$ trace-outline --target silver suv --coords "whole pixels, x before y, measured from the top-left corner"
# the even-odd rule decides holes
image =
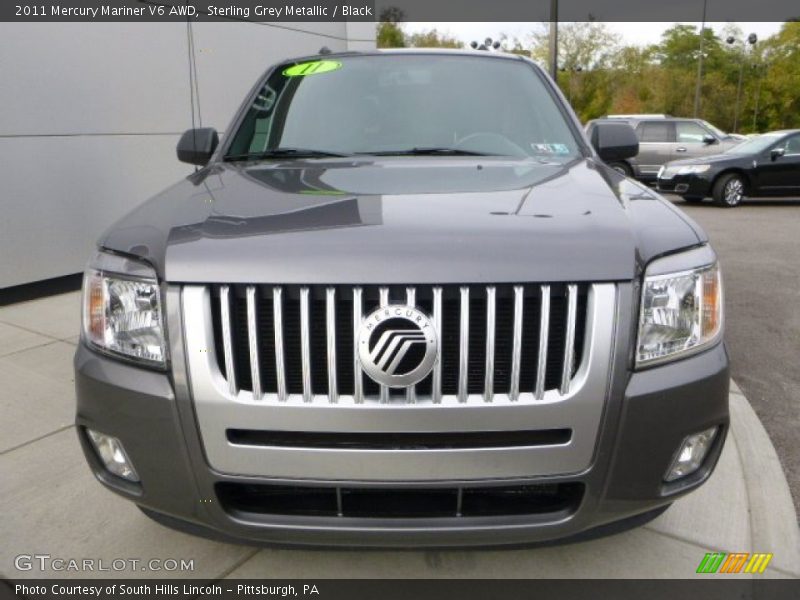
[[[677,118],[664,115],[617,115],[604,119],[592,121],[587,124],[587,132],[591,137],[591,130],[598,122],[625,121],[635,129],[639,142],[639,154],[632,158],[608,163],[616,170],[626,175],[644,181],[654,181],[661,166],[673,160],[692,158],[721,153],[742,142],[741,137],[724,132],[702,119]]]
[[[189,130],[177,145],[179,159],[202,168],[138,207],[107,231],[86,271],[82,339],[76,351],[77,431],[91,469],[100,481],[161,523],[211,537],[240,541],[353,546],[437,546],[507,544],[599,535],[649,520],[710,477],[728,431],[728,359],[723,340],[722,287],[716,259],[705,232],[669,202],[605,165],[637,154],[636,134],[622,121],[599,125],[587,140],[551,78],[522,56],[486,52],[394,50],[318,55],[280,62],[263,74],[221,140],[212,128]],[[495,110],[498,89],[506,94],[502,111]]]

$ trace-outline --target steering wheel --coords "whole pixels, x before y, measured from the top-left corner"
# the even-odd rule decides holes
[[[529,157],[530,155],[524,149],[504,135],[494,132],[476,132],[467,135],[456,142],[454,148],[467,151],[471,151],[492,154],[522,157]]]

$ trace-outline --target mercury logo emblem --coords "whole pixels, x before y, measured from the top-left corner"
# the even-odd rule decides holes
[[[364,319],[360,328],[357,341],[359,357],[364,372],[371,378],[378,383],[392,387],[408,387],[422,381],[432,370],[438,354],[438,335],[430,318],[418,309],[405,305],[389,305],[375,310]]]

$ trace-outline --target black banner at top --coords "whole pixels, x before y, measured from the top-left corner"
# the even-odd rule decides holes
[[[631,0],[282,0],[44,0],[39,2],[28,0],[3,0],[0,4],[0,21],[12,22],[107,21],[219,21],[234,20],[272,22],[379,21],[390,8],[406,22],[538,22],[551,21],[555,4],[558,21],[653,22],[701,21],[704,13],[706,21],[772,22],[800,19],[800,2],[795,0]]]

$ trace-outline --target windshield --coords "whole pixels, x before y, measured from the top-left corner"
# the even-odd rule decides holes
[[[747,140],[727,150],[727,153],[736,154],[756,154],[762,152],[781,139],[784,134],[762,134],[757,137]]]
[[[721,138],[725,138],[729,135],[705,120],[700,121],[704,126],[712,131],[717,137]]]
[[[535,157],[549,161],[564,162],[580,155],[578,143],[554,99],[532,67],[523,61],[464,55],[417,54],[413,55],[379,55],[338,57],[283,65],[274,71],[260,91],[235,135],[226,157],[230,159],[268,155],[286,157],[320,154],[449,154]]]

